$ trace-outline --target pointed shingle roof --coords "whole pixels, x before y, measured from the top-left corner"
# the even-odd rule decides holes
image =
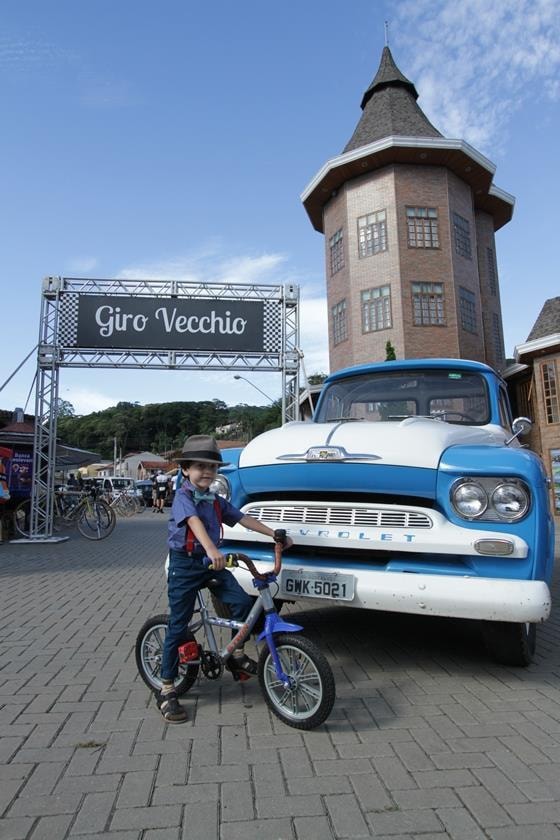
[[[361,147],[386,137],[395,136],[420,137],[442,137],[441,133],[432,125],[416,102],[418,95],[414,84],[403,75],[396,65],[389,48],[385,45],[378,70],[372,82],[364,94],[361,104],[363,112],[352,136],[343,151],[347,152]]]
[[[546,300],[539,315],[526,341],[531,341],[551,335],[560,334],[560,296]]]

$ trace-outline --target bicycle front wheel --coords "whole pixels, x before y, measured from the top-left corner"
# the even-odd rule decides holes
[[[333,708],[335,697],[335,687],[334,678],[329,663],[319,649],[307,638],[294,634],[278,634],[274,639],[276,648],[282,669],[289,679],[290,684],[287,688],[278,677],[272,657],[267,646],[261,653],[258,664],[258,673],[260,686],[266,701],[273,713],[285,723],[292,727],[305,730],[316,728],[326,720]]]
[[[114,512],[107,504],[101,500],[96,500],[86,504],[82,513],[77,522],[77,526],[80,533],[86,538],[92,540],[98,540],[103,539],[111,534],[115,527],[116,519]]]
[[[14,528],[18,535],[25,537],[29,537],[30,527],[31,503],[30,499],[26,499],[18,504],[13,511],[13,518]]]

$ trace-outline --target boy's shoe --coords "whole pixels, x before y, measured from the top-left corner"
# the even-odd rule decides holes
[[[187,722],[188,718],[187,712],[184,708],[178,701],[176,692],[172,691],[164,694],[160,691],[155,694],[157,706],[166,722],[177,724]]]
[[[258,671],[257,663],[245,654],[239,656],[232,655],[227,661],[226,667],[229,669],[236,680],[243,680],[256,675]]]

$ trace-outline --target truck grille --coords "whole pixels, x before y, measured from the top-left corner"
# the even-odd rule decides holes
[[[299,504],[290,506],[252,505],[245,512],[259,520],[277,523],[290,523],[341,526],[402,528],[426,529],[432,527],[432,521],[430,517],[423,513],[403,509],[393,510],[371,507],[330,506],[326,505],[316,506]]]

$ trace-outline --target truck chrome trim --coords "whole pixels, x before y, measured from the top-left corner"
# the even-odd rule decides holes
[[[393,506],[384,507],[380,506],[359,505],[349,506],[344,504],[314,505],[310,503],[276,504],[266,504],[250,505],[245,508],[244,512],[260,520],[299,524],[316,524],[336,526],[413,528],[432,528],[433,524],[430,516],[422,512],[406,509],[397,509]]]

